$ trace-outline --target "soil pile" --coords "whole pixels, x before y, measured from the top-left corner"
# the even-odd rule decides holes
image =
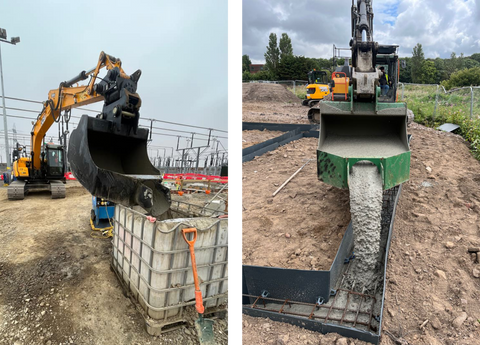
[[[300,99],[296,96],[284,86],[278,84],[256,83],[243,83],[243,102],[271,102],[294,103],[300,103]]]

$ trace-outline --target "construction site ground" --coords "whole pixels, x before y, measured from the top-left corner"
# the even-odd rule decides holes
[[[404,184],[396,214],[387,271],[387,281],[381,345],[406,344],[429,344],[468,345],[479,344],[480,334],[480,266],[468,252],[468,247],[480,247],[480,164],[471,154],[467,143],[458,135],[442,132],[413,123],[407,131],[413,135],[410,180]],[[332,256],[337,250],[340,237],[349,219],[349,201],[348,192],[330,188],[317,180],[314,160],[309,163],[274,199],[270,194],[301,166],[305,159],[315,158],[317,140],[306,138],[288,144],[243,165],[243,264],[311,269],[330,266],[315,262],[325,258],[322,248]],[[243,316],[244,344],[265,343],[279,344],[287,338],[289,344],[364,344],[356,340],[346,340],[337,335],[330,335],[332,339],[281,323]],[[290,123],[290,118],[274,111],[277,101],[260,103],[260,109],[271,109],[270,122]],[[244,103],[244,121],[251,106]],[[303,107],[305,122],[308,108]]]
[[[270,84],[243,83],[243,93],[242,118],[244,122],[269,122],[292,123],[309,123],[306,117],[307,107],[301,105],[301,100],[285,87],[281,85]]]
[[[243,131],[243,138],[242,149],[248,147],[261,143],[265,141],[279,136],[285,133],[278,131],[269,131],[265,130],[261,131],[257,130],[245,130],[247,131]]]
[[[49,193],[33,193],[21,201],[7,201],[6,188],[0,188],[0,278],[0,344],[49,344],[198,344],[194,324],[197,315],[193,307],[188,307],[188,326],[157,337],[150,336],[145,332],[143,318],[123,292],[115,274],[110,270],[111,240],[91,237],[90,223],[91,195],[75,181],[68,181],[66,199],[52,200]],[[227,344],[227,319],[215,321],[214,331],[217,343]]]

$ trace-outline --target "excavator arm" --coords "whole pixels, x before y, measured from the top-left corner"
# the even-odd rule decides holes
[[[130,79],[130,76],[126,75],[121,66],[121,60],[101,52],[96,67],[87,72],[83,71],[77,76],[68,81],[62,82],[58,89],[51,90],[48,95],[48,99],[44,102],[42,111],[35,122],[31,133],[32,139],[32,148],[33,166],[35,170],[41,170],[41,158],[40,154],[42,145],[43,138],[54,122],[59,120],[61,112],[70,109],[83,106],[104,100],[104,96],[95,90],[100,87],[95,84],[99,73],[104,68],[110,71],[117,68],[120,76],[125,79]],[[88,79],[89,75],[91,78],[87,86],[72,86],[79,82]],[[137,70],[138,77],[140,72]]]
[[[127,75],[122,68],[121,60],[101,52],[97,65],[90,72],[83,71],[73,79],[60,83],[59,89],[51,90],[42,111],[34,124],[32,132],[32,173],[42,175],[42,141],[50,126],[60,119],[61,112],[100,101],[104,102],[102,112],[95,118],[83,114],[76,128],[70,135],[68,157],[71,169],[77,179],[92,195],[131,207],[137,205],[156,217],[166,216],[170,206],[170,194],[168,188],[163,186],[160,172],[150,163],[147,153],[148,129],[138,127],[141,99],[135,90],[142,71],[138,70],[131,75]],[[101,78],[97,75],[104,67],[108,71],[105,77]],[[86,86],[73,86],[79,82],[91,78]]]

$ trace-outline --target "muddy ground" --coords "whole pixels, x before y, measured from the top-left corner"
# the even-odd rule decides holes
[[[480,247],[480,164],[471,154],[467,143],[459,136],[430,129],[414,123],[409,128],[409,133],[413,135],[411,146],[412,155],[410,180],[405,183],[397,210],[387,270],[387,281],[381,345],[403,344],[420,345],[432,344],[465,345],[480,344],[480,265],[467,251],[467,247]],[[306,167],[274,200],[271,196],[272,192],[295,171],[302,158],[313,158],[317,139],[301,139],[312,140],[310,152],[294,147],[292,143],[244,164],[243,179],[244,264],[262,263],[266,266],[297,267],[296,262],[278,258],[278,250],[290,244],[295,237],[285,238],[277,227],[291,228],[297,225],[309,224],[309,231],[304,232],[305,238],[309,238],[315,225],[322,224],[325,220],[313,219],[322,214],[315,211],[336,200],[327,199],[330,195],[339,191],[334,188],[320,192],[317,185],[314,165]],[[244,344],[263,343],[264,338],[273,343],[282,343],[285,336],[292,344],[294,339],[303,339],[303,343],[322,344],[361,344],[356,340],[325,340],[321,335],[311,338],[308,331],[268,320],[251,318],[243,315]],[[263,102],[253,107],[252,103],[243,103],[244,121],[279,122],[291,122],[292,117],[267,111],[278,106],[274,103]],[[283,197],[297,195],[296,217],[287,215],[289,207],[283,207],[285,200],[275,201],[286,191]],[[339,205],[345,200],[344,211],[349,214],[348,195],[338,194]],[[304,188],[309,197],[299,199],[294,188]],[[314,241],[319,248],[323,245],[322,236]],[[305,210],[300,209],[303,203],[307,203]],[[281,177],[276,175],[276,171],[282,171]],[[334,211],[334,219],[341,219]],[[304,245],[306,240],[296,242]],[[256,239],[249,240],[250,235]]]
[[[22,201],[7,201],[6,188],[0,188],[0,290],[0,344],[152,344],[198,344],[193,323],[196,317],[193,309],[189,309],[189,326],[158,337],[149,336],[144,329],[144,321],[129,299],[124,296],[115,275],[110,269],[110,240],[92,238],[89,223],[92,196],[76,182],[68,182],[66,199],[52,200],[49,193],[37,193],[29,195]],[[219,343],[227,344],[227,320],[216,321],[215,333]]]

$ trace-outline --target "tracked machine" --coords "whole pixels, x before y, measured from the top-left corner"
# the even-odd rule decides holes
[[[352,0],[352,38],[350,42],[352,57],[351,78],[344,78],[348,91],[344,94],[336,94],[329,100],[324,100],[311,110],[310,117],[312,122],[319,124],[319,141],[317,151],[317,169],[318,179],[332,186],[350,190],[350,202],[354,235],[354,243],[359,275],[365,285],[372,278],[371,274],[377,261],[379,249],[382,200],[382,192],[409,180],[410,152],[407,134],[407,108],[405,103],[395,101],[398,81],[398,46],[390,45],[380,45],[373,40],[373,13],[371,0]],[[391,85],[387,93],[382,96],[379,84],[381,66],[386,67]]]
[[[103,101],[103,110],[96,118],[83,115],[76,128],[71,132],[68,149],[68,160],[73,173],[81,184],[94,196],[127,206],[139,206],[153,216],[159,217],[167,214],[170,207],[170,194],[168,188],[163,186],[160,172],[150,163],[147,153],[148,129],[139,127],[141,99],[137,92],[137,83],[141,74],[140,69],[128,76],[123,69],[121,60],[101,52],[97,65],[89,71],[83,71],[76,77],[60,84],[58,89],[51,90],[41,112],[34,123],[31,135],[31,151],[29,155],[15,160],[14,171],[17,180],[8,187],[8,196],[9,200],[22,199],[29,192],[36,189],[50,190],[53,198],[65,198],[65,146],[45,142],[45,136],[49,128],[63,117],[67,125],[67,134],[71,109],[97,102]],[[78,82],[91,78],[87,85],[79,86]],[[107,71],[106,75],[101,79],[99,73],[104,67]]]
[[[308,85],[306,86],[307,92],[305,98],[302,102],[302,105],[305,106],[311,107],[315,105],[320,101],[326,97],[330,92],[328,85],[329,81],[327,71],[318,71],[314,69],[308,73]]]

